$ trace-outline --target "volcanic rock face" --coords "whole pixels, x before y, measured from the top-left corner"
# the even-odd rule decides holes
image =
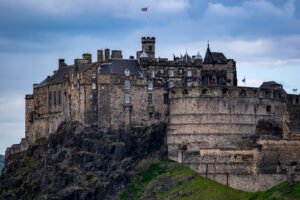
[[[78,123],[74,122],[64,123],[58,128],[57,133],[52,135],[47,139],[43,138],[38,140],[25,152],[10,157],[6,159],[6,164],[0,179],[0,199],[70,199],[74,200],[81,199],[117,199],[119,195],[130,182],[137,170],[145,169],[153,163],[166,157],[167,153],[165,138],[165,125],[163,124],[145,128],[134,128],[127,131],[113,131],[103,132],[94,127],[89,127],[85,128]]]

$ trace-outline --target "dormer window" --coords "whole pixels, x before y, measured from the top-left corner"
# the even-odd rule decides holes
[[[125,76],[130,76],[130,70],[126,69],[125,68],[124,74],[125,72]]]
[[[187,72],[187,77],[192,77],[192,72],[193,71],[189,70]]]
[[[174,70],[169,70],[169,77],[173,77],[174,75]]]
[[[155,77],[155,70],[151,70],[151,76],[152,78]]]
[[[148,83],[148,90],[153,90],[153,83],[154,82],[150,81]]]

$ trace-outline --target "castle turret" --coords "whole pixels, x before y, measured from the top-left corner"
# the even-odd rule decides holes
[[[146,53],[150,59],[153,58],[155,58],[155,37],[142,37],[142,41],[141,39],[142,45],[142,51]]]

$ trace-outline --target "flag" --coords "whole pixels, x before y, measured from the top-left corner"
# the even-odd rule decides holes
[[[146,6],[145,8],[141,8],[141,12],[142,10],[143,12],[148,10],[148,8]]]
[[[246,81],[245,76],[244,79],[241,81],[245,83]]]

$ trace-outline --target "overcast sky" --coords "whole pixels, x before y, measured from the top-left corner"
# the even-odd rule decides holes
[[[124,57],[135,55],[136,51],[141,49],[140,40],[141,36],[153,36],[157,37],[156,50],[156,56],[172,58],[172,54],[180,55],[186,51],[193,56],[199,51],[204,57],[208,39],[212,51],[223,52],[227,58],[234,58],[237,62],[239,85],[241,81],[246,76],[246,86],[258,86],[264,81],[274,80],[282,84],[287,92],[291,93],[293,88],[300,88],[300,1],[292,0],[224,0],[220,1],[196,0],[55,0],[2,0],[0,4],[0,68],[0,154],[4,154],[6,147],[19,142],[24,135],[24,95],[32,93],[32,84],[40,82],[57,68],[58,58],[65,58],[68,64],[72,64],[74,58],[80,58],[82,53],[89,52],[93,54],[93,61],[96,57],[96,50],[104,48],[119,49],[123,50]],[[149,21],[148,27],[146,12],[141,12],[141,7],[148,7]]]

